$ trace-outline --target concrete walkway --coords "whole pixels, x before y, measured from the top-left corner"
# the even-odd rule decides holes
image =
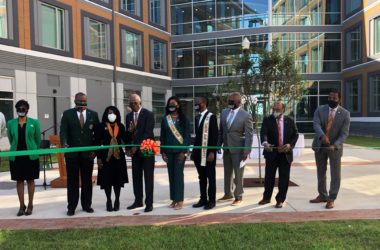
[[[308,148],[303,150],[301,157],[296,158],[291,170],[291,180],[299,186],[289,188],[287,200],[284,207],[280,209],[275,208],[274,193],[272,203],[264,206],[258,206],[257,202],[262,198],[263,187],[255,188],[245,188],[244,201],[242,205],[238,207],[231,206],[229,202],[225,203],[217,203],[216,208],[208,211],[192,208],[191,205],[199,200],[199,187],[196,169],[188,162],[189,167],[185,168],[185,208],[178,211],[168,208],[169,202],[169,187],[167,171],[164,164],[160,159],[156,165],[155,176],[154,211],[148,214],[143,212],[143,208],[134,210],[125,210],[127,206],[134,202],[132,183],[126,184],[121,193],[121,209],[117,212],[107,212],[105,206],[106,201],[104,192],[98,186],[94,186],[93,195],[93,207],[96,213],[90,214],[81,211],[80,204],[74,217],[66,217],[66,189],[59,189],[36,187],[33,215],[29,216],[15,217],[19,206],[14,182],[10,182],[9,172],[0,173],[0,228],[59,228],[82,227],[96,227],[120,225],[154,225],[177,224],[252,222],[322,220],[341,219],[380,219],[380,150],[370,150],[346,144],[344,151],[341,188],[333,210],[326,210],[323,204],[310,204],[308,200],[317,197],[317,185],[316,170],[313,151]],[[223,195],[223,168],[220,160],[217,169],[217,199]],[[250,160],[245,172],[245,177],[258,177],[258,160]],[[59,176],[57,169],[47,170],[47,183]],[[43,172],[41,172],[40,177],[36,184],[42,184],[43,178]],[[130,181],[132,179],[130,167],[128,165]],[[306,140],[306,145],[310,145],[310,140]],[[94,175],[98,174],[95,169]],[[277,193],[277,188],[273,191]]]

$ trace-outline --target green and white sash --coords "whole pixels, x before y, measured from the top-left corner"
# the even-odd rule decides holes
[[[166,118],[170,129],[173,134],[177,140],[180,144],[183,144],[184,140],[182,136],[179,132],[175,126],[175,125],[170,115],[167,115]]]
[[[201,166],[205,167],[206,166],[207,158],[207,150],[209,135],[209,127],[210,119],[213,114],[210,112],[209,112],[204,121],[202,129],[202,140],[201,159]]]

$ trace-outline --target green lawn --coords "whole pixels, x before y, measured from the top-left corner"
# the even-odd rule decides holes
[[[370,137],[360,136],[350,135],[347,139],[345,143],[354,145],[358,146],[371,147],[380,147],[380,138],[376,138]],[[312,139],[314,138],[314,134],[305,134],[305,139]]]
[[[217,225],[173,226],[118,227],[114,228],[94,229],[45,230],[0,231],[0,249],[179,249],[311,249],[380,249],[380,221],[341,221],[339,222],[321,222],[287,223],[239,224]]]

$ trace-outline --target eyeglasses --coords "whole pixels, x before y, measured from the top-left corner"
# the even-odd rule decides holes
[[[130,106],[140,105],[139,104],[138,102],[130,102]]]
[[[25,112],[28,110],[25,108],[19,107],[21,108],[16,108],[16,111],[19,112]]]

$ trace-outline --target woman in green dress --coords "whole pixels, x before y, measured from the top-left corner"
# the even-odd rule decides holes
[[[175,147],[165,148],[161,148],[161,152],[163,159],[167,164],[169,177],[170,193],[170,198],[172,202],[169,207],[179,210],[183,208],[184,192],[184,166],[186,158],[186,153],[188,152],[188,148],[176,147],[174,146],[186,146],[190,145],[190,125],[189,121],[183,113],[180,101],[178,97],[173,96],[168,99],[166,107],[166,114],[163,118],[161,124],[161,135],[160,137],[161,145],[169,145]]]

